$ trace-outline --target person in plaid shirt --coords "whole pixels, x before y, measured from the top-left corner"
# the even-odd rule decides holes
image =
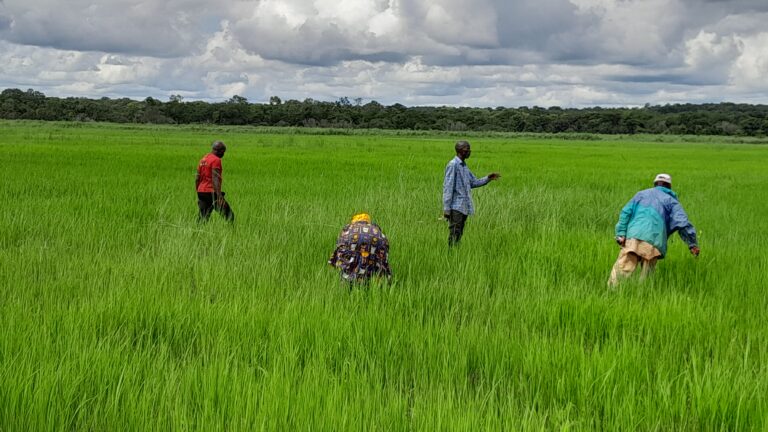
[[[446,165],[443,189],[443,216],[449,223],[449,246],[453,246],[459,242],[462,236],[467,216],[474,214],[474,207],[471,196],[471,189],[483,186],[501,177],[499,173],[492,173],[480,179],[476,178],[466,165],[465,160],[469,158],[471,154],[470,144],[466,141],[458,141],[455,145],[456,156]]]
[[[389,281],[391,277],[391,271],[388,260],[389,243],[387,238],[379,226],[371,222],[370,216],[364,212],[354,216],[349,224],[344,226],[337,240],[335,249],[328,262],[329,265],[339,269],[342,281],[352,283],[366,283],[372,276],[384,277]]]

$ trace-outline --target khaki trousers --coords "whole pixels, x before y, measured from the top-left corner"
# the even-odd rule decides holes
[[[649,260],[638,255],[625,247],[621,249],[618,257],[612,269],[608,283],[609,286],[613,287],[617,286],[620,280],[627,278],[633,274],[639,264],[641,267],[640,279],[648,277],[653,271],[658,260],[658,256]]]

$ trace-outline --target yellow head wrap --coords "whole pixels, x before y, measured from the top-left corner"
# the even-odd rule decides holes
[[[355,214],[352,218],[351,223],[361,222],[362,221],[366,222],[370,224],[371,222],[371,216],[366,213],[358,213],[360,214]]]

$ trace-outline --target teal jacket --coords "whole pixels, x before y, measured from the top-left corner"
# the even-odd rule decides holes
[[[686,242],[689,248],[697,245],[696,231],[673,191],[665,187],[658,186],[638,192],[622,209],[615,231],[616,236],[638,239],[650,243],[660,251],[663,258],[666,254],[668,237],[675,232],[679,232],[681,239]]]

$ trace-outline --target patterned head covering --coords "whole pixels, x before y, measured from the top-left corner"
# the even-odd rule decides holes
[[[351,223],[354,224],[354,223],[363,221],[364,222],[371,223],[371,216],[366,213],[358,213],[360,214],[355,214],[352,218]]]

